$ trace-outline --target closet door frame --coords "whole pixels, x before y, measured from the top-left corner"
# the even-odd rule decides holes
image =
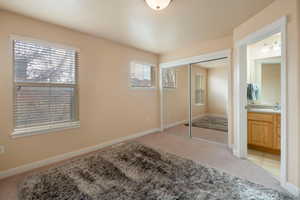
[[[188,67],[188,100],[189,104],[188,106],[189,110],[188,111],[189,115],[188,119],[189,123],[189,132],[188,134],[191,139],[192,137],[192,109],[191,86],[191,79],[192,65],[204,62],[223,59],[228,59],[229,64],[228,77],[228,102],[227,106],[228,116],[228,146],[232,149],[233,137],[233,124],[232,122],[233,118],[232,109],[233,111],[232,102],[232,74],[232,62],[231,58],[232,50],[230,49],[226,49],[224,50],[218,51],[211,53],[177,60],[168,62],[160,63],[159,66],[159,72],[160,102],[160,128],[162,133],[166,128],[164,125],[164,109],[163,104],[164,100],[163,89],[162,73],[163,69],[170,68],[179,67],[185,65],[189,66]]]

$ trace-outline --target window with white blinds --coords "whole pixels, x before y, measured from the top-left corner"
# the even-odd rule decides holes
[[[195,79],[195,104],[198,105],[204,105],[205,103],[205,79],[204,75],[200,74],[196,74]]]
[[[163,88],[170,89],[176,89],[177,85],[176,80],[177,82],[176,77],[176,70],[172,69],[163,69],[162,72],[162,80]]]
[[[13,40],[14,62],[14,116],[15,130],[14,134],[25,134],[34,130],[41,130],[54,129],[58,127],[71,127],[78,122],[78,109],[77,92],[78,94],[77,81],[78,53],[75,49],[63,48],[57,47],[53,45],[39,43],[22,40]]]
[[[130,83],[130,87],[135,88],[151,88],[155,87],[155,67],[151,65],[147,64],[143,64],[132,62],[130,68],[130,77],[129,75]]]

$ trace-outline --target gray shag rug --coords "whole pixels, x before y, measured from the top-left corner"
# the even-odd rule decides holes
[[[19,186],[19,191],[18,195],[20,200],[295,200],[292,196],[248,181],[244,179],[238,178],[212,168],[206,167],[189,160],[184,159],[167,153],[162,153],[137,143],[123,143],[103,151],[90,154],[66,163],[61,166],[57,167],[38,173],[26,178]]]
[[[192,126],[195,127],[209,129],[226,132],[228,132],[228,121],[227,119],[222,117],[208,116],[204,116],[199,119],[193,120]],[[189,125],[187,124],[186,124],[187,126]]]

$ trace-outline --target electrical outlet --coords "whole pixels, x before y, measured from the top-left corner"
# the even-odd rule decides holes
[[[3,154],[5,152],[5,148],[4,145],[0,145],[0,154]]]

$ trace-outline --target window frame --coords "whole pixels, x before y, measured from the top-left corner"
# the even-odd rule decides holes
[[[153,90],[157,89],[157,66],[154,64],[144,62],[136,61],[131,61],[129,64],[128,82],[128,85],[129,89],[134,90]],[[151,74],[151,79],[155,79],[153,80],[151,80],[152,85],[149,87],[145,86],[135,87],[137,86],[132,86],[131,81],[131,68],[133,64],[147,65],[151,67],[152,70],[153,68],[153,77]]]
[[[194,96],[195,94],[195,100],[194,104],[197,106],[205,106],[206,102],[205,97],[206,90],[205,87],[204,87],[199,90],[203,90],[204,92],[203,102],[197,103],[197,98],[196,91],[197,93],[196,82],[197,76],[203,77],[202,78],[203,83],[200,84],[203,86],[205,86],[206,77],[205,74],[201,73],[196,73],[195,76],[195,91]],[[201,82],[201,79],[200,80]]]
[[[80,50],[77,48],[69,46],[41,40],[15,35],[10,35],[9,41],[10,45],[10,54],[12,61],[12,84],[13,88],[12,93],[13,91],[12,99],[13,97],[12,112],[13,130],[11,136],[13,138],[43,134],[61,131],[67,129],[80,128],[79,111],[79,79],[78,75],[79,65],[79,60]],[[75,58],[75,64],[76,62],[75,71],[75,84],[55,83],[17,83],[15,79],[16,73],[15,65],[14,44],[15,39],[21,41],[35,43],[39,45],[50,46],[56,48],[70,49],[76,51]],[[15,115],[14,111],[16,103],[16,88],[20,85],[25,86],[48,87],[54,87],[63,88],[65,87],[74,89],[74,101],[73,103],[74,109],[72,113],[74,116],[74,120],[69,122],[56,123],[52,124],[43,125],[28,127],[20,128],[16,128],[16,122]]]

